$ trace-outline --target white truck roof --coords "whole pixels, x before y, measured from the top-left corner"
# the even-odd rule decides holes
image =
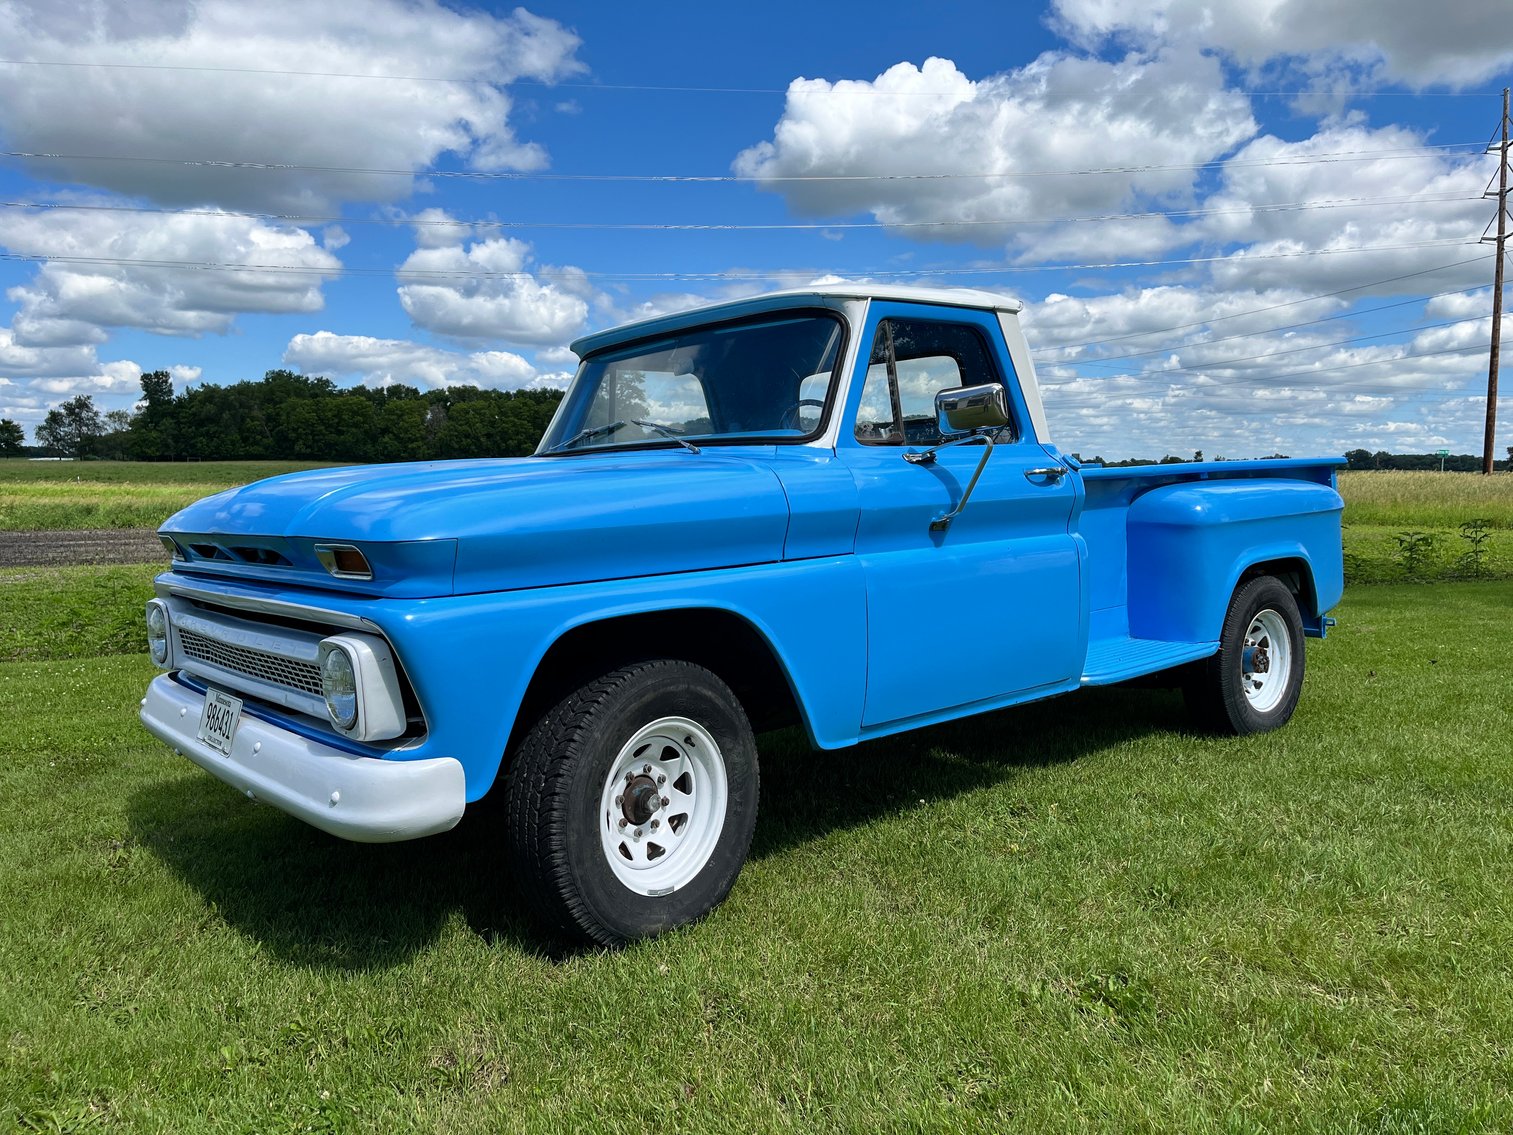
[[[1023,309],[1022,301],[1000,294],[976,289],[840,282],[806,286],[706,305],[679,312],[630,323],[590,334],[573,341],[570,348],[581,357],[602,348],[648,335],[671,331],[724,316],[734,317],[793,306],[795,300],[810,298],[819,301],[874,299],[925,303],[1012,314],[1016,314]]]

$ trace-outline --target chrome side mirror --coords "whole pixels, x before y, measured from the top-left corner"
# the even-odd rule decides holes
[[[987,383],[981,385],[942,389],[934,396],[939,431],[944,435],[964,434],[979,429],[996,429],[1009,424],[1009,415],[1005,388],[1000,383]]]

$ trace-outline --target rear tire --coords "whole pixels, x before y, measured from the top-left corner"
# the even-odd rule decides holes
[[[758,795],[756,743],[742,706],[726,684],[710,671],[683,661],[661,660],[628,665],[584,685],[553,707],[531,729],[513,758],[507,781],[508,839],[519,884],[529,904],[548,927],[567,937],[615,946],[698,920],[725,899],[743,864],[754,832]]]
[[[1233,595],[1221,631],[1219,652],[1194,665],[1183,688],[1188,709],[1198,724],[1211,731],[1236,735],[1259,733],[1277,728],[1289,721],[1299,700],[1305,673],[1304,636],[1297,600],[1284,584],[1272,576],[1260,576],[1243,583]]]

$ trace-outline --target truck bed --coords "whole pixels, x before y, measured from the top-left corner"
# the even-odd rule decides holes
[[[1321,614],[1337,601],[1342,584],[1337,554],[1340,501],[1334,489],[1335,470],[1344,458],[1187,463],[1121,468],[1086,466],[1080,470],[1087,492],[1077,527],[1087,544],[1088,636],[1083,685],[1110,684],[1206,657],[1217,649],[1220,613],[1242,570],[1260,558],[1288,566],[1299,578],[1306,633],[1322,638],[1328,622]]]

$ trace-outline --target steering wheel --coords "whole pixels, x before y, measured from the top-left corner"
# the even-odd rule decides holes
[[[784,411],[780,420],[780,428],[787,429],[800,429],[801,410],[805,407],[814,407],[823,410],[825,404],[823,400],[810,398],[803,398],[795,402]]]

